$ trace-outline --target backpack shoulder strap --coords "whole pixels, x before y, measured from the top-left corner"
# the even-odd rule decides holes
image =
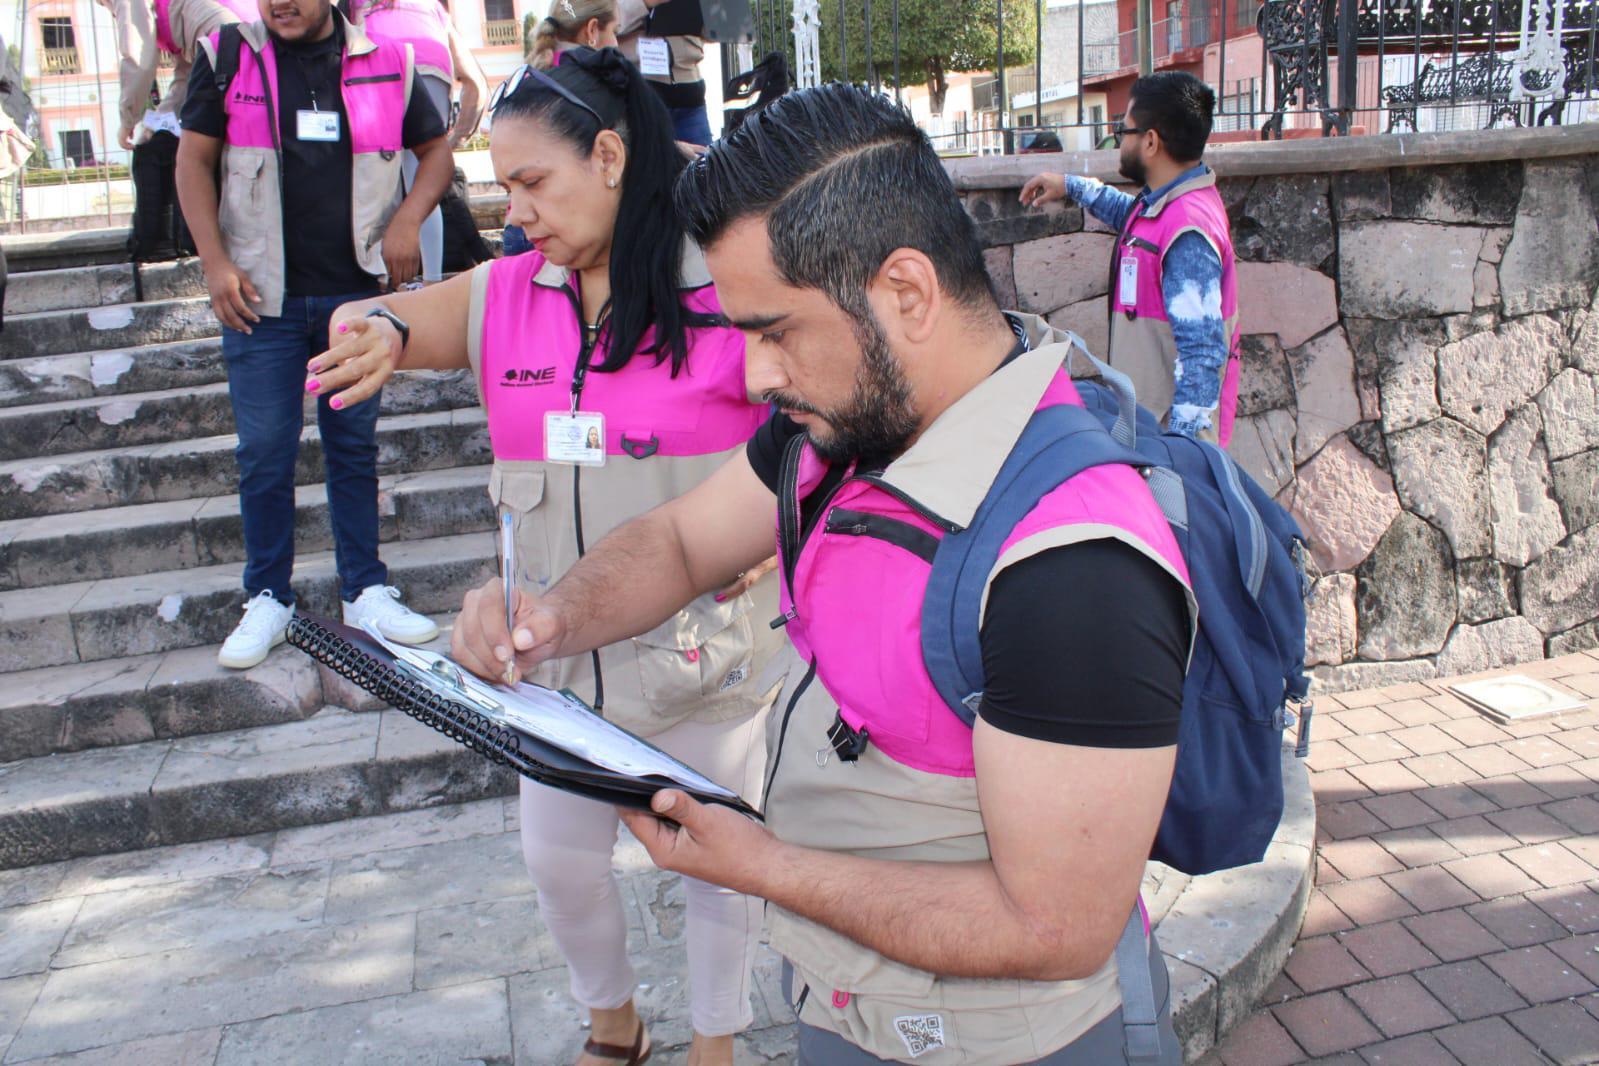
[[[1091,467],[1114,464],[1145,466],[1150,461],[1115,440],[1096,416],[1080,406],[1058,405],[1035,411],[967,528],[945,535],[938,544],[924,596],[921,620],[921,644],[925,668],[944,702],[968,725],[973,725],[984,682],[980,641],[980,622],[983,599],[992,570],[1013,530],[1043,498],[1073,476]]]
[[[225,96],[232,79],[239,69],[240,54],[243,43],[242,32],[238,23],[231,23],[221,27],[216,55],[213,66],[214,79],[219,93]]]

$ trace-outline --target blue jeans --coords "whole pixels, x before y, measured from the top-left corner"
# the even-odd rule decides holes
[[[699,145],[709,145],[712,140],[707,111],[704,105],[693,107],[676,107],[668,108],[672,121],[676,140]]]
[[[236,452],[246,562],[243,584],[251,598],[268,589],[283,603],[292,603],[295,512],[295,470],[303,424],[306,366],[311,357],[326,350],[330,315],[340,304],[377,295],[376,291],[324,297],[284,297],[281,317],[262,317],[249,335],[224,327],[223,349],[238,440]],[[387,583],[387,569],[378,557],[379,532],[375,429],[380,407],[380,394],[336,412],[322,396],[317,405],[328,504],[342,597],[352,601],[367,586]]]

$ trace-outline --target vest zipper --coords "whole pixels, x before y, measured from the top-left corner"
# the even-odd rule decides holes
[[[866,473],[846,478],[844,482],[855,481],[864,482],[883,492],[909,508],[922,518],[949,533],[959,533],[962,528],[959,524],[944,518],[931,510],[875,473]]]
[[[866,537],[884,542],[900,548],[931,564],[940,539],[910,523],[884,515],[850,510],[842,507],[835,507],[828,512],[824,531],[831,534]]]
[[[799,700],[814,680],[817,670],[816,660],[813,656],[809,661],[807,671],[787,703],[781,724],[778,743],[762,793],[762,804],[764,809],[778,769],[781,764],[782,756],[791,717]]]
[[[571,392],[571,408],[573,415],[577,412],[597,337],[597,330],[591,335],[583,316],[580,298],[571,286],[562,285],[574,312],[580,333],[580,352],[575,366]],[[574,531],[579,560],[587,553],[583,530],[581,496],[581,465],[573,465]],[[604,698],[603,675],[598,648],[590,651],[592,669],[595,681],[594,711],[603,717]]]
[[[269,78],[261,52],[250,46],[249,50],[256,62],[262,81],[269,125],[271,131],[275,156],[277,163],[277,182],[279,187],[280,209],[280,219],[283,210],[284,186],[284,166],[280,132],[276,115],[276,102],[273,90],[273,81]],[[280,251],[284,259],[285,285],[287,280],[286,246],[280,233],[279,239]],[[246,46],[249,42],[240,42]],[[276,49],[273,56],[276,60]]]

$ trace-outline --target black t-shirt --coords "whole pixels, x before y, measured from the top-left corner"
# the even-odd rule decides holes
[[[274,40],[278,88],[278,125],[282,156],[282,195],[287,294],[299,296],[338,296],[373,290],[374,278],[357,263],[354,250],[351,196],[353,163],[350,133],[340,79],[345,26],[336,16],[334,33],[321,41],[304,44]],[[207,53],[200,49],[196,55],[181,116],[182,128],[222,139],[227,117]],[[445,134],[443,122],[418,82],[414,80],[404,119],[402,141],[410,149]],[[299,140],[297,113],[302,110],[336,111],[340,117],[338,141]],[[247,45],[241,48],[239,65],[256,62]]]
[[[1189,632],[1186,599],[1178,582],[1146,556],[1118,541],[1101,539],[1050,549],[1007,567],[992,583],[980,637],[986,682],[979,716],[1002,731],[1028,738],[1093,747],[1148,748],[1172,745],[1177,741]],[[758,477],[776,494],[784,449],[804,427],[777,413],[750,440],[746,453]],[[810,495],[813,508],[826,492],[825,488]],[[807,527],[816,515],[806,514]]]

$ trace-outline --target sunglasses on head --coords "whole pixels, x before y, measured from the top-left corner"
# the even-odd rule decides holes
[[[497,87],[491,96],[488,107],[491,118],[500,106],[524,88],[530,80],[538,86],[554,92],[568,102],[591,114],[602,127],[608,125],[596,110],[577,95],[542,71],[524,64]]]

